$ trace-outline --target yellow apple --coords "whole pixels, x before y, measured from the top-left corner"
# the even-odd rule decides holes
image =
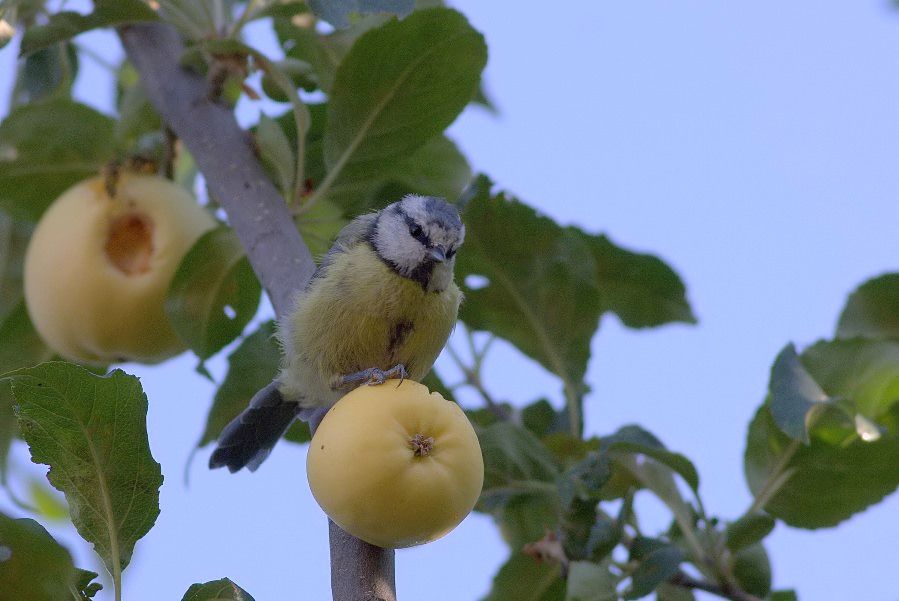
[[[163,312],[168,287],[181,260],[197,239],[216,224],[211,216],[180,186],[160,177],[124,173],[118,180],[114,198],[107,193],[102,177],[85,180],[66,191],[43,214],[29,243],[24,262],[24,293],[29,314],[38,332],[49,347],[64,357],[81,362],[99,364],[129,360],[150,363],[160,362],[186,349]]]
[[[483,460],[476,434],[461,408],[413,380],[390,380],[378,386],[362,386],[347,394],[330,409],[312,439],[307,458],[307,474],[313,495],[328,516],[347,532],[374,545],[389,548],[403,548],[436,540],[455,528],[471,511],[480,495],[484,476]]]

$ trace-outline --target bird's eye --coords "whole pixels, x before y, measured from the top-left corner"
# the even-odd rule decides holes
[[[420,225],[415,224],[410,227],[410,233],[413,237],[417,239],[421,238],[423,231]]]
[[[456,253],[456,249],[454,248],[450,248],[445,254],[446,258],[452,258]]]

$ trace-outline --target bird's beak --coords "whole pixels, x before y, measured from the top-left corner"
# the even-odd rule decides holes
[[[437,262],[446,262],[446,252],[444,248],[440,246],[433,246],[429,248],[428,247],[427,252],[428,256],[433,260]]]

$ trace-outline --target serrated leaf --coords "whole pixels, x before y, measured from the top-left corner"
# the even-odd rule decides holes
[[[617,601],[618,597],[616,589],[618,578],[610,572],[608,563],[596,563],[585,561],[575,561],[570,563],[569,568],[565,601]]]
[[[79,34],[92,29],[117,26],[137,22],[158,20],[157,14],[140,0],[94,0],[94,12],[85,15],[72,11],[63,11],[51,15],[47,24],[28,28],[23,37],[20,51],[24,55],[61,41],[67,40]]]
[[[532,434],[510,423],[502,422],[478,430],[478,436],[484,458],[485,468],[484,484],[479,502],[481,511],[489,511],[520,495],[547,495],[554,496],[556,492],[555,481],[559,474],[558,468],[552,456]]]
[[[261,294],[261,287],[246,257],[244,249],[233,230],[226,226],[219,226],[200,237],[182,260],[171,282],[165,304],[166,314],[178,334],[202,360],[212,356],[237,337],[256,312]]]
[[[86,106],[66,99],[55,99],[22,106],[13,111],[0,125],[0,208],[13,217],[35,222],[54,199],[75,183],[96,174],[113,155],[113,120]]]
[[[16,520],[0,513],[0,601],[57,601],[71,598],[71,588],[76,582],[76,573],[70,553],[55,541],[51,535],[37,522],[26,518]]]
[[[869,280],[856,289],[849,297],[839,319],[836,334],[838,338],[862,337],[876,339],[899,339],[899,273],[890,273]]]
[[[111,574],[128,566],[135,543],[149,531],[159,513],[159,489],[163,480],[160,467],[151,455],[146,430],[147,400],[137,378],[117,369],[105,376],[98,376],[76,365],[62,362],[49,362],[36,367],[19,370],[10,374],[17,406],[16,414],[23,437],[29,445],[32,461],[51,466],[47,476],[51,484],[65,494],[73,523],[82,537],[92,544]]]
[[[34,328],[28,315],[24,299],[21,299],[10,312],[0,322],[0,375],[4,374],[23,367],[29,367],[50,359],[54,354],[43,342]],[[0,482],[5,482],[8,451],[12,442],[19,430],[13,411],[13,400],[10,381],[0,380]]]
[[[284,197],[289,198],[293,193],[296,164],[296,160],[293,150],[287,137],[277,122],[263,113],[256,128],[256,140],[259,147],[262,159],[276,176],[276,180]]]
[[[473,95],[486,60],[486,48],[482,35],[473,29],[461,13],[445,8],[418,11],[403,21],[391,21],[360,36],[338,69],[328,104],[327,128],[324,139],[324,160],[333,183],[344,185],[355,182],[381,179],[384,172],[441,132],[455,119]]]
[[[539,563],[532,558],[518,551],[502,566],[494,579],[490,593],[482,601],[563,601],[565,597],[565,582],[562,578],[558,564],[548,562]]]
[[[638,599],[651,593],[658,586],[672,577],[678,572],[680,564],[684,559],[683,550],[673,545],[666,545],[662,544],[655,547],[643,556],[639,557],[640,563],[631,575],[631,584],[624,595],[624,599]]]
[[[658,260],[619,249],[613,255],[630,256],[629,260],[615,259],[621,264],[614,270],[602,266],[597,248],[611,248],[607,238],[591,235],[573,227],[563,227],[507,194],[490,195],[491,182],[481,175],[460,202],[464,207],[463,219],[466,224],[466,241],[457,258],[457,271],[467,298],[460,311],[460,318],[473,329],[490,331],[504,338],[563,380],[569,398],[581,396],[584,390],[583,378],[590,354],[590,342],[598,326],[600,314],[606,310],[618,310],[617,305],[608,301],[603,290],[618,288],[631,291],[620,295],[630,303],[650,306],[667,304],[665,295],[654,294],[655,280],[639,281],[659,270],[641,270],[640,265],[647,261],[655,265]],[[659,320],[653,317],[662,313],[647,313],[643,321],[631,314],[627,319],[632,325],[653,325]],[[640,289],[649,295],[638,303],[632,297]]]
[[[350,16],[354,14],[375,13],[389,13],[404,17],[413,11],[414,5],[414,0],[310,0],[309,4],[315,14],[337,28],[345,28],[350,26]]]
[[[759,512],[754,512],[743,516],[734,522],[727,525],[725,532],[725,539],[727,547],[732,551],[738,551],[761,541],[774,529],[776,522],[770,515]]]
[[[615,313],[626,326],[633,328],[653,327],[675,322],[691,324],[696,323],[696,319],[686,298],[686,288],[677,273],[663,261],[653,255],[638,253],[621,248],[604,235],[592,235],[576,230],[584,239],[596,264],[595,276],[599,289],[602,311]]]
[[[813,435],[809,446],[801,446],[785,466],[793,474],[765,506],[765,511],[792,526],[810,529],[833,526],[879,501],[899,487],[899,437],[892,435],[868,442],[857,439],[845,446],[829,443]],[[744,463],[747,482],[753,494],[758,494],[768,481],[792,440],[778,428],[765,405],[756,414],[749,427]]]
[[[201,584],[195,584],[190,587],[185,594],[182,601],[254,601],[254,598],[228,578],[222,579]]]
[[[667,450],[661,442],[651,433],[636,425],[629,425],[621,428],[615,433],[601,439],[601,445],[604,450],[643,454],[652,458],[673,470],[684,479],[694,492],[698,493],[699,483],[699,478],[697,470],[691,461],[681,454]]]

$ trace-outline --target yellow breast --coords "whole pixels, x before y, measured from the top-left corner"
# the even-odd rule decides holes
[[[400,276],[380,260],[368,244],[361,243],[334,258],[325,275],[316,279],[298,299],[296,309],[281,327],[281,335],[285,350],[285,359],[280,378],[282,393],[288,398],[296,398],[305,406],[331,405],[343,394],[331,386],[336,377],[374,367],[386,370],[398,364],[405,366],[411,379],[419,380],[427,374],[444,345],[455,323],[462,294],[454,283],[441,292],[427,292],[416,282]]]

